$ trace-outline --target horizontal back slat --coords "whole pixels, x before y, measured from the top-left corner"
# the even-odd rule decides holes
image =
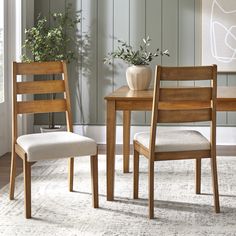
[[[166,101],[164,102],[159,102],[158,107],[159,110],[192,110],[193,112],[198,109],[203,109],[210,108],[211,110],[211,102],[209,101],[173,101]]]
[[[160,92],[159,99],[161,101],[210,101],[212,97],[212,88],[208,87],[204,87],[200,88],[201,87],[197,87],[193,88],[160,88]]]
[[[58,112],[62,112],[66,111],[66,100],[64,99],[57,99],[55,100],[43,100],[29,101],[25,101],[17,102],[17,114],[34,113],[39,113]]]
[[[163,80],[171,80],[183,81],[190,80],[208,80],[212,79],[212,67],[208,66],[202,66],[200,67],[162,67],[161,70],[161,75],[160,79]]]
[[[58,61],[54,61],[56,62],[40,62],[22,63],[18,63],[16,69],[16,74],[19,75],[29,75],[52,74],[58,74],[63,73],[63,69],[62,62]]]
[[[195,122],[206,121],[210,121],[212,116],[211,109],[209,108],[207,109],[195,109],[194,111],[192,110],[159,110],[158,115],[158,122],[161,123],[169,123],[188,122]]]
[[[40,81],[22,82],[17,82],[16,85],[16,93],[19,94],[37,94],[56,93],[61,93],[65,91],[65,87],[64,80],[48,80],[46,81]]]

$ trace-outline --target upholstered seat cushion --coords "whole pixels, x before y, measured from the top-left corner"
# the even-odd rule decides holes
[[[210,148],[210,143],[207,138],[204,137],[200,132],[193,130],[181,130],[165,131],[161,130],[163,131],[157,131],[156,139],[155,152],[170,152],[179,151],[200,150],[209,150]],[[143,145],[148,148],[149,148],[149,144],[150,134],[149,132],[142,132],[140,133],[136,133],[134,137],[134,140],[136,140]]]
[[[17,138],[17,142],[24,150],[27,154],[27,160],[30,162],[42,160],[55,159],[60,158],[80,156],[89,155],[95,155],[97,152],[97,146],[95,141],[91,139],[71,132],[62,131],[60,132],[41,133],[22,135]]]

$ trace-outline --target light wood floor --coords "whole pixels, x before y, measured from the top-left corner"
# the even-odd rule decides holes
[[[0,189],[4,186],[9,183],[10,166],[11,162],[11,157],[10,153],[8,153],[1,157],[0,158]],[[22,160],[19,158],[17,158],[16,171],[18,176],[21,172],[22,174]]]
[[[11,158],[10,153],[8,153],[1,157],[0,158],[0,189],[9,183],[9,179],[10,167]],[[234,146],[217,146],[217,155],[220,156],[235,156],[236,158],[236,147]],[[16,167],[17,174],[18,176],[21,172],[22,174],[22,160],[19,158],[17,158],[17,169]],[[99,145],[98,150],[99,154],[105,154],[106,152],[106,146],[104,145]],[[122,147],[121,145],[117,145],[116,148],[116,154],[122,154]],[[129,150],[132,150],[132,146],[131,149]]]

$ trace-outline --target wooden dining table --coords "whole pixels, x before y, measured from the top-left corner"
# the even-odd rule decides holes
[[[107,161],[106,165],[107,175],[107,200],[111,202],[114,198],[114,186],[115,164],[115,157],[116,135],[116,111],[123,111],[123,172],[128,174],[129,170],[130,144],[130,137],[131,115],[131,111],[150,111],[152,108],[153,93],[153,89],[146,90],[140,91],[134,91],[130,90],[127,86],[123,86],[105,97],[107,104],[106,132],[106,145]],[[236,111],[236,87],[217,87],[217,111]]]

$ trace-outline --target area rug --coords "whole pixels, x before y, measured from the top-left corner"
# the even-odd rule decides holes
[[[106,201],[106,159],[104,155],[99,155],[99,191],[100,209],[92,209],[90,169],[89,157],[83,157],[77,158],[75,164],[75,171],[74,192],[68,192],[67,179],[67,160],[48,161],[35,163],[32,168],[32,219],[26,220],[24,216],[23,185],[23,175],[18,176],[16,180],[16,189],[15,200],[9,202],[8,197],[9,186],[5,186],[0,192],[0,235],[12,236],[17,235],[21,236],[60,235],[105,235],[109,236],[118,235],[206,235],[225,235],[229,236],[236,235],[236,157],[218,157],[218,167],[221,213],[214,214],[209,160],[203,160],[202,173],[202,195],[194,195],[194,160],[159,162],[155,164],[155,219],[149,220],[147,216],[147,160],[141,157],[140,172],[140,199],[132,200],[132,173],[122,174],[122,156],[116,156],[115,197],[115,201],[110,202]]]

